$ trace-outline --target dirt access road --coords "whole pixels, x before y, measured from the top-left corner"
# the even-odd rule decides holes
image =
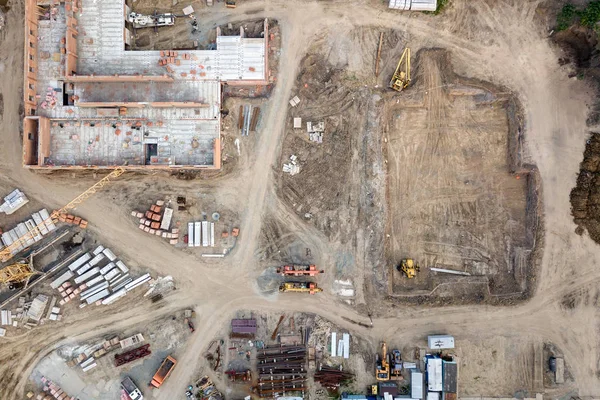
[[[386,11],[381,1],[337,1],[269,0],[244,2],[234,10],[215,7],[202,16],[207,25],[260,17],[277,18],[282,28],[282,62],[270,108],[265,113],[253,166],[216,181],[170,182],[179,190],[201,190],[217,187],[222,197],[240,199],[242,239],[234,253],[220,262],[202,262],[167,246],[157,246],[155,240],[121,222],[127,212],[111,201],[111,192],[144,185],[150,180],[165,182],[163,177],[131,176],[76,210],[91,223],[92,229],[119,253],[161,274],[174,275],[179,289],[166,299],[168,304],[158,309],[144,302],[95,310],[92,318],[75,317],[60,327],[43,327],[33,332],[5,340],[0,348],[0,398],[9,400],[21,398],[30,372],[38,359],[61,343],[102,334],[166,315],[179,307],[194,306],[199,326],[179,361],[181,366],[193,366],[203,362],[199,355],[237,308],[277,311],[287,309],[316,313],[375,342],[391,337],[406,343],[433,332],[445,332],[467,339],[508,338],[512,341],[550,341],[561,349],[576,383],[570,387],[583,397],[600,397],[598,328],[600,320],[595,302],[600,280],[600,248],[586,236],[578,236],[570,214],[569,193],[575,181],[587,135],[586,114],[593,94],[585,83],[568,79],[565,71],[557,63],[558,55],[547,39],[547,29],[535,20],[538,1],[456,0],[445,16],[435,17]],[[532,161],[539,167],[544,185],[546,237],[537,290],[531,302],[515,307],[466,306],[431,309],[414,307],[394,308],[373,318],[373,329],[363,328],[347,320],[368,323],[370,319],[348,307],[328,292],[313,297],[279,296],[276,302],[257,293],[253,283],[256,276],[255,255],[266,210],[278,204],[272,183],[272,169],[280,148],[287,104],[298,66],[316,32],[331,29],[342,35],[354,27],[364,25],[406,29],[409,39],[417,39],[426,46],[450,48],[457,73],[503,85],[518,94],[526,112],[526,141]],[[49,207],[57,207],[67,202],[93,181],[92,177],[74,180],[72,175],[47,176],[31,174],[21,168],[21,148],[18,130],[22,79],[22,3],[14,1],[0,43],[0,71],[5,78],[0,83],[4,104],[0,126],[0,182],[3,186],[17,186]],[[163,387],[148,398],[171,399],[180,396],[196,368],[177,368]],[[478,389],[485,395],[510,395],[489,384]],[[301,235],[310,235],[312,230],[306,228]],[[472,382],[462,382],[462,387],[468,388]]]

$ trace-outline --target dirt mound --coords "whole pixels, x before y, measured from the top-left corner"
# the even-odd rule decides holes
[[[572,209],[572,213],[575,223],[578,225],[577,232],[581,234],[586,230],[594,241],[600,243],[600,133],[593,133],[587,142],[583,160],[580,165],[580,172],[578,176],[576,187],[572,190],[570,196]]]
[[[561,63],[566,63],[573,61],[578,68],[587,68],[599,65],[598,55],[600,55],[596,49],[598,42],[597,34],[592,30],[577,25],[566,30],[558,32],[554,36],[554,40],[569,54],[569,58],[560,60]]]

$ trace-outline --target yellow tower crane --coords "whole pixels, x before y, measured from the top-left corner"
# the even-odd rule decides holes
[[[409,84],[411,80],[411,68],[410,64],[411,50],[407,46],[403,52],[393,76],[389,84],[389,87],[399,92],[406,88]]]
[[[40,272],[35,271],[33,267],[33,257],[30,257],[29,262],[25,263],[26,259],[20,262],[6,267],[0,270],[0,284],[8,284],[17,283],[25,281],[29,282],[30,277]]]
[[[121,167],[117,167],[113,171],[59,210],[56,210],[51,213],[50,217],[35,227],[34,231],[38,230],[48,222],[58,223],[59,214],[60,215],[74,209],[77,205],[81,204],[99,190],[108,184],[112,180],[118,177],[124,173],[125,169]],[[31,239],[33,235],[28,233],[19,238],[13,243],[0,251],[0,262],[5,262],[13,258],[13,252],[22,246],[26,246],[27,241]]]

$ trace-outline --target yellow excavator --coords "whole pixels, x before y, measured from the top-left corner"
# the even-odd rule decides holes
[[[389,355],[387,351],[387,346],[386,342],[382,342],[381,349],[381,355],[379,354],[376,355],[377,359],[376,360],[376,379],[379,381],[390,381],[390,374]]]
[[[398,270],[404,273],[408,279],[412,279],[416,277],[417,272],[419,272],[420,268],[418,264],[412,259],[408,258],[409,259],[403,259],[398,267],[397,266]]]
[[[280,285],[279,290],[281,292],[291,292],[310,293],[311,295],[322,291],[322,289],[317,287],[317,284],[313,282],[285,282]]]
[[[411,51],[408,47],[404,49],[396,69],[390,82],[389,87],[399,92],[400,92],[408,86],[411,80],[411,68],[410,63]]]

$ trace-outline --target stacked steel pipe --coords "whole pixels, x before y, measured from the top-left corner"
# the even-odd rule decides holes
[[[307,373],[306,372],[306,346],[269,346],[263,349],[258,350],[257,357],[258,363],[257,367],[259,376],[258,385],[258,393],[260,398],[271,398],[277,395],[283,396],[292,392],[304,392],[306,388]]]
[[[354,375],[348,372],[342,371],[338,368],[334,368],[322,366],[315,374],[314,377],[315,381],[319,382],[324,388],[333,389],[337,389],[342,385],[346,385],[353,379]]]

